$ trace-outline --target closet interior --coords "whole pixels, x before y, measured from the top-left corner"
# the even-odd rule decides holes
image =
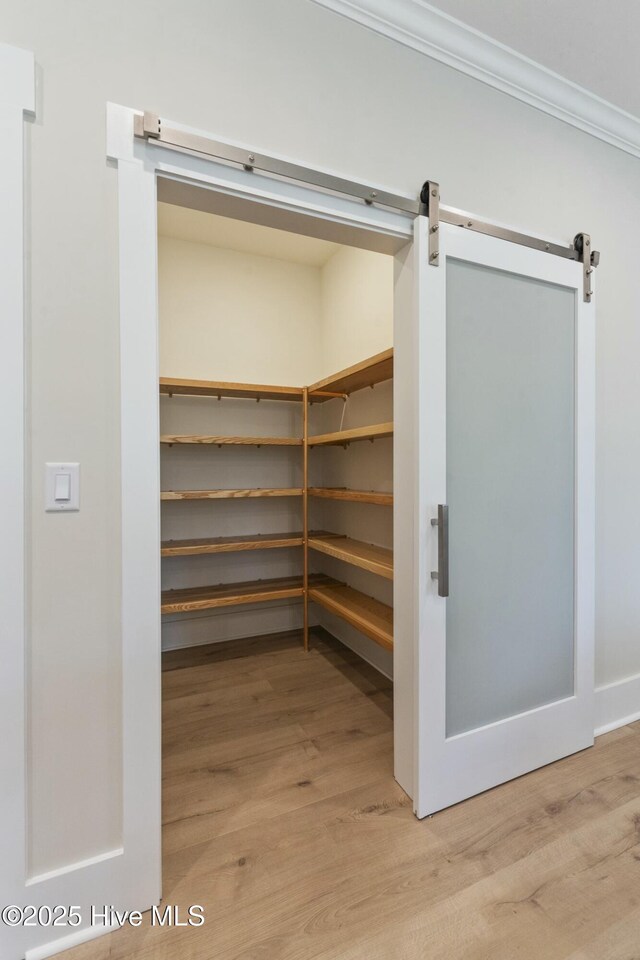
[[[300,643],[308,650],[315,627],[321,627],[388,675],[392,673],[393,629],[393,257],[160,202],[159,207],[160,405],[163,650],[255,636],[300,630]]]

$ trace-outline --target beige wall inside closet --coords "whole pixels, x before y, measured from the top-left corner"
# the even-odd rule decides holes
[[[393,257],[160,203],[158,216],[159,246],[160,376],[303,386],[393,345]],[[221,487],[300,486],[302,456],[288,448],[201,448],[173,446],[161,453],[161,489]],[[301,529],[301,504],[295,497],[269,500],[170,502],[162,504],[163,539],[273,532]],[[301,404],[226,400],[218,402],[161,397],[161,432],[301,436]],[[302,627],[302,604],[285,601],[163,617],[163,649]],[[294,575],[302,570],[300,548],[168,559],[163,560],[163,589]],[[346,450],[329,448],[310,454],[311,485],[345,485],[357,488],[392,490],[391,439]],[[361,540],[392,547],[392,509],[318,501],[310,505],[311,529],[337,529]],[[337,430],[343,417],[345,428],[392,419],[392,383],[387,383],[340,401],[313,407],[310,416],[310,433]],[[393,657],[340,620],[311,605],[311,623],[321,623],[390,676]],[[310,552],[310,563],[391,605],[393,584]]]

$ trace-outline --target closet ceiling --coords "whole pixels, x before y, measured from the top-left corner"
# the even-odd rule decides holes
[[[638,39],[640,35],[640,3],[636,0],[618,0],[607,5],[600,0],[539,0],[509,0],[509,4],[488,0],[436,0],[431,6],[483,33],[636,116],[640,118],[640,60],[638,56]]]
[[[337,244],[325,240],[294,234],[264,226],[161,202],[158,205],[158,231],[159,235],[293,262],[319,267],[323,266],[338,248]]]

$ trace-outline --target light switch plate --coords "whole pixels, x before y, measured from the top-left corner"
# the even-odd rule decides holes
[[[45,463],[45,512],[74,512],[79,510],[79,463]]]

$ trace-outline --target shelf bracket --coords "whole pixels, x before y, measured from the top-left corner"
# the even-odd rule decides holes
[[[439,266],[439,236],[440,214],[440,190],[439,183],[432,181],[426,181],[422,187],[421,196],[421,201],[424,214],[428,217],[429,223],[428,246],[428,261],[431,266]]]

